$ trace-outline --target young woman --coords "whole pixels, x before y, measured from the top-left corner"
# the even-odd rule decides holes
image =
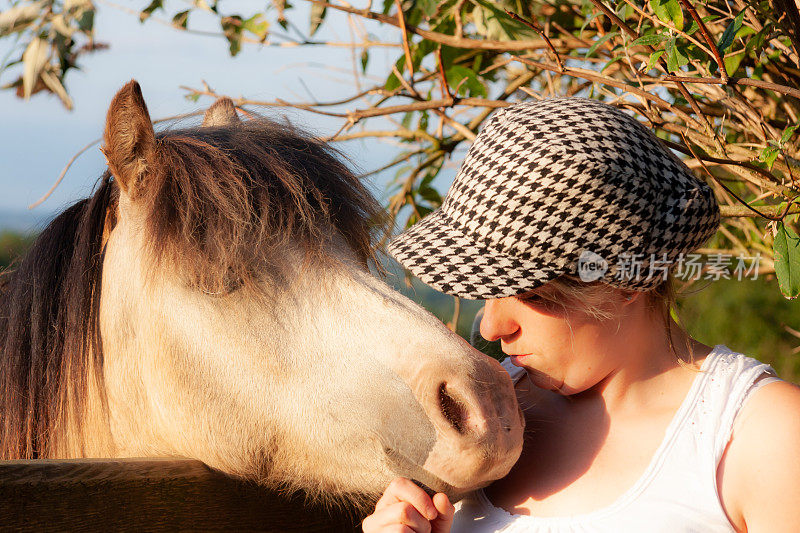
[[[395,479],[363,524],[364,531],[432,531],[662,532],[800,531],[800,389],[776,378],[770,367],[720,345],[709,347],[690,338],[671,318],[672,292],[667,273],[717,231],[719,212],[712,192],[648,130],[620,110],[599,102],[578,98],[559,98],[508,107],[495,113],[472,146],[440,210],[398,237],[389,250],[413,274],[438,290],[467,298],[487,299],[479,332],[488,340],[500,340],[527,422],[524,453],[507,476],[461,500],[454,508],[443,493],[430,497],[409,480]]]

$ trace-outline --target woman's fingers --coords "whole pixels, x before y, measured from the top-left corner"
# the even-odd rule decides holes
[[[438,514],[437,518],[431,522],[431,533],[449,533],[452,526],[455,509],[453,505],[450,502],[448,497],[443,493],[436,493],[432,499],[433,503],[437,510]]]
[[[383,508],[399,502],[406,502],[412,505],[421,515],[429,520],[435,519],[438,515],[438,511],[433,502],[426,492],[411,481],[404,478],[395,478],[389,485],[376,505],[376,512]]]
[[[454,508],[445,494],[439,492],[431,499],[427,493],[411,481],[404,478],[396,478],[391,482],[378,502],[374,513],[366,518],[362,524],[364,533],[383,532],[428,533],[449,533],[453,522]]]
[[[396,502],[396,503],[385,506],[366,518],[362,524],[362,528],[365,533],[382,532],[406,531],[410,533],[432,533],[431,522],[420,514],[416,508],[411,504],[407,502]]]

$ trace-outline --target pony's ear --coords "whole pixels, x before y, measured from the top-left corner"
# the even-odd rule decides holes
[[[119,90],[112,101],[107,114],[102,151],[106,157],[109,169],[124,193],[135,197],[141,190],[149,166],[154,164],[156,153],[156,145],[154,129],[139,85],[134,79]]]
[[[229,97],[224,97],[218,99],[215,103],[211,105],[205,113],[202,125],[203,127],[232,126],[241,122],[237,114],[233,101]]]

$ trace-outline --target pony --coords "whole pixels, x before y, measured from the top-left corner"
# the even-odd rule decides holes
[[[496,361],[476,351],[432,315],[370,273],[382,208],[332,147],[293,127],[264,119],[240,120],[230,99],[219,100],[207,111],[202,126],[155,132],[139,84],[132,80],[115,95],[109,108],[101,148],[109,165],[92,194],[63,211],[45,228],[16,267],[0,277],[0,459],[169,456],[195,458],[223,472],[274,488],[302,491],[311,496],[352,501],[376,498],[394,476],[405,476],[454,498],[505,475],[520,455],[524,422],[508,375]]]

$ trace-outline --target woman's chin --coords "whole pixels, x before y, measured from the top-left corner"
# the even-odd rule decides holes
[[[532,384],[538,388],[564,395],[570,395],[569,387],[565,385],[563,379],[556,378],[548,374],[529,367],[525,367]]]

